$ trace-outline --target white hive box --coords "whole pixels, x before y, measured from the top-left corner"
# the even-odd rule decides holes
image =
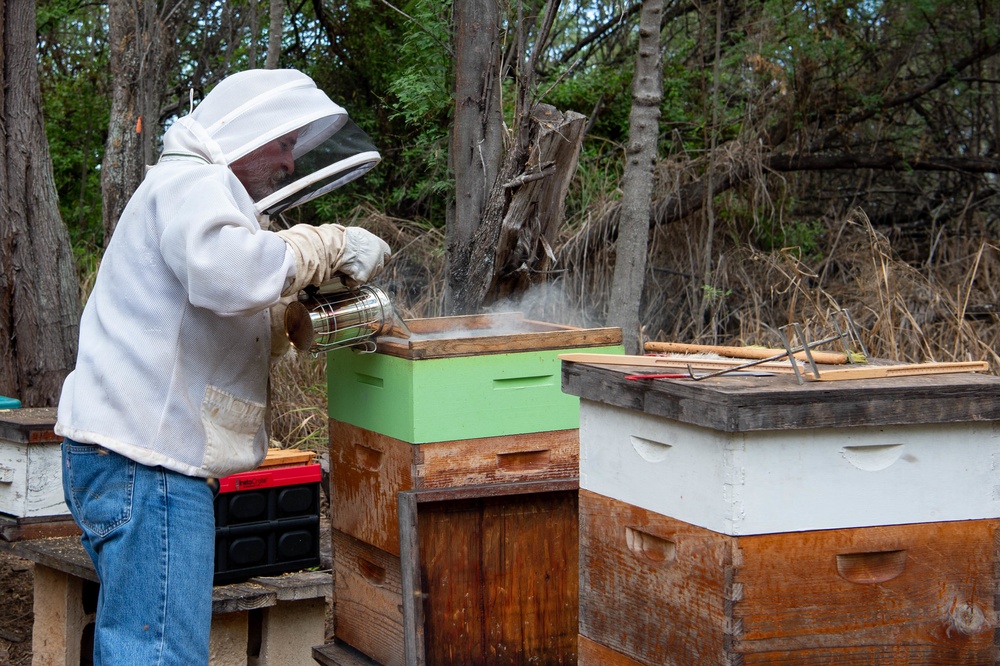
[[[797,384],[793,376],[751,377],[728,376],[702,380],[625,380],[630,368],[564,361],[563,390],[581,398],[580,445],[580,488],[729,536],[1000,518],[1000,377],[962,373]]]
[[[580,488],[723,534],[735,536],[784,532],[991,518],[1000,516],[1000,437],[996,422],[984,422],[725,432],[582,399],[580,438]]]
[[[69,511],[64,501],[61,478],[61,438],[54,434],[55,408],[22,408],[0,411],[0,514],[15,519],[53,517],[69,517]]]

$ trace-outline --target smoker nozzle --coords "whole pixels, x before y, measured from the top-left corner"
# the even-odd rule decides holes
[[[387,327],[382,334],[389,337],[404,339],[411,339],[412,333],[405,322],[392,305],[390,307],[392,313]]]

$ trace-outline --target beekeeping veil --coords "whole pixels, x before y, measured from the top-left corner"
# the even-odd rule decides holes
[[[164,157],[195,154],[203,160],[256,174],[263,185],[247,188],[259,214],[272,216],[337,188],[361,176],[380,161],[380,156],[368,136],[349,119],[346,111],[327,97],[308,76],[295,70],[250,70],[230,76],[217,85],[191,113],[179,119],[164,135]],[[245,186],[248,178],[240,177]]]

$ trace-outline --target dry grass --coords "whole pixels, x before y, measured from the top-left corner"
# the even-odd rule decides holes
[[[659,240],[653,254],[654,266],[686,266],[685,271],[656,271],[647,285],[646,334],[650,339],[780,346],[777,328],[794,322],[801,325],[808,339],[820,339],[836,333],[832,321],[837,311],[848,310],[860,328],[861,337],[871,356],[907,362],[963,360],[988,360],[996,368],[1000,360],[995,351],[1000,326],[995,314],[973,315],[971,306],[997,303],[992,277],[1000,258],[996,247],[979,241],[957,239],[939,252],[940,261],[919,270],[896,255],[886,236],[873,228],[862,211],[856,210],[828,233],[821,260],[806,261],[794,247],[765,254],[744,244],[719,247],[708,286],[696,276],[704,275],[694,257],[700,242],[695,233],[687,234],[687,242],[674,236]]]
[[[281,448],[294,448],[319,452],[325,451],[328,446],[326,355],[315,356],[289,354],[271,367],[271,439],[281,444]]]

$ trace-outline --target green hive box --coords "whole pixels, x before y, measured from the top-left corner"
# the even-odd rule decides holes
[[[376,353],[364,353],[351,349],[338,349],[327,355],[328,401],[330,418],[414,444],[579,428],[579,399],[561,391],[561,353],[623,353],[620,328],[583,329],[528,320],[516,314],[418,319],[406,321],[414,336],[410,339],[378,338]]]

